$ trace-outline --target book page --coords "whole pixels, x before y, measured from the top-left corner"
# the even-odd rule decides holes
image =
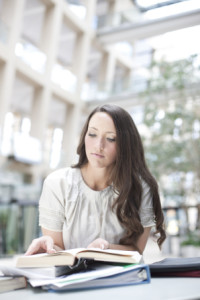
[[[83,251],[87,251],[89,249],[83,248],[76,248],[72,249],[62,250],[55,253],[55,255],[58,254],[64,254],[62,255],[66,254],[69,254],[75,256],[76,256],[76,254]]]
[[[107,249],[103,250],[99,248],[89,248],[85,249],[83,248],[81,249],[80,247],[80,250],[76,252],[78,253],[83,252],[96,252],[104,254],[105,253],[116,255],[129,256],[139,256],[137,255],[142,256],[138,253],[140,252],[134,251],[121,250]]]
[[[108,249],[104,250],[96,248],[90,248],[80,251],[81,252],[77,253],[77,257],[82,258],[80,257],[94,258],[92,259],[111,261],[115,262],[119,261],[124,262],[132,262],[138,263],[142,260],[142,256],[139,252],[135,251],[130,251],[118,250]]]

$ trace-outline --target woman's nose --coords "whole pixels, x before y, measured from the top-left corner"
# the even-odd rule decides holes
[[[104,143],[103,139],[99,139],[98,142],[98,149],[103,150],[104,146]]]

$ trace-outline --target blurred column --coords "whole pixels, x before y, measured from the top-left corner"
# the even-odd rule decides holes
[[[62,16],[62,9],[58,1],[56,6],[50,3],[46,6],[46,10],[45,15],[43,28],[41,34],[41,39],[40,48],[46,55],[47,59],[45,68],[44,85],[43,87],[36,88],[31,118],[31,135],[38,138],[43,143],[45,135],[45,130],[48,124],[48,117],[49,107],[51,99],[51,84],[52,86],[51,77],[52,70],[54,64],[56,60],[56,54],[59,36],[61,28]]]
[[[99,90],[102,91],[102,90],[110,94],[112,91],[113,82],[115,74],[116,63],[116,59],[114,55],[110,51],[108,52],[104,52],[103,56],[102,57],[102,61],[100,69],[99,82]]]
[[[107,24],[105,25],[108,25],[112,27],[115,26],[119,26],[121,21],[121,16],[119,11],[118,10],[118,1],[120,0],[110,0],[112,1],[108,1],[108,7]]]
[[[8,26],[9,30],[8,35],[8,41],[6,45],[6,63],[2,67],[0,77],[0,100],[1,98],[0,105],[0,127],[3,128],[5,116],[9,109],[9,105],[13,89],[12,89],[14,82],[16,69],[15,71],[15,46],[19,39],[21,30],[21,25],[23,13],[24,8],[25,0],[6,0],[2,2],[2,11],[3,19],[4,23]]]
[[[31,130],[30,132],[31,136],[35,137],[41,141],[42,144],[44,139],[45,133],[46,122],[47,117],[49,100],[49,91],[46,89],[42,87],[36,87],[35,89],[34,96],[34,100],[32,108],[31,117]]]
[[[75,49],[75,53],[74,55],[75,59],[73,67],[74,74],[76,74],[77,78],[77,89],[76,89],[79,96],[80,97],[82,86],[85,80],[87,65],[91,42],[95,33],[94,34],[94,30],[92,27],[93,20],[95,15],[96,1],[97,0],[94,0],[86,2],[86,8],[87,10],[85,22],[85,27],[84,27],[82,32],[77,32],[77,40]]]
[[[66,119],[64,129],[63,144],[63,148],[65,155],[64,161],[67,166],[71,166],[73,164],[76,157],[76,149],[78,141],[77,138],[77,133],[78,129],[80,126],[80,108],[77,104],[76,106],[69,106],[67,110]]]
[[[66,153],[66,161],[68,165],[71,165],[76,152],[76,144],[77,146],[76,140],[78,132],[80,128],[80,123],[82,107],[83,104],[81,98],[81,92],[83,84],[85,80],[86,75],[88,58],[90,50],[91,41],[93,37],[94,33],[91,24],[92,24],[95,12],[96,0],[93,0],[86,4],[87,11],[85,23],[85,26],[82,31],[77,32],[77,39],[75,49],[74,57],[75,59],[73,63],[73,73],[77,76],[76,97],[76,102],[74,107],[70,106],[67,113],[64,132],[63,145],[64,152]]]
[[[94,20],[95,14],[96,4],[97,0],[89,0],[91,1],[86,1],[85,3],[87,12],[86,13],[86,19],[85,19],[87,24],[88,24],[89,27],[93,25],[92,24]]]

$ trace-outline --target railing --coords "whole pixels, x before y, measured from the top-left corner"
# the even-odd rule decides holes
[[[0,256],[11,255],[15,253],[21,253],[25,251],[32,240],[40,235],[40,230],[38,224],[38,201],[21,201],[13,200],[8,203],[0,202]],[[200,203],[195,205],[186,205],[163,207],[166,222],[167,240],[165,250],[168,254],[172,254],[182,256],[182,251],[181,242],[186,238],[187,234],[195,229],[200,228]],[[192,213],[192,220],[191,217],[191,211]]]
[[[117,12],[111,14],[101,15],[98,17],[97,22],[97,29],[108,28],[112,27],[116,27],[121,26],[125,24],[133,24],[139,22],[141,22],[144,18],[144,14],[142,14],[136,9],[132,9],[132,10]]]
[[[0,256],[5,256],[12,255],[16,253],[24,253],[34,237],[35,238],[39,236],[40,232],[38,224],[38,201],[22,201],[12,200],[10,203],[0,202]]]
[[[194,91],[199,90],[200,72],[200,53],[188,55],[185,59],[175,60],[172,62],[157,60],[152,67],[151,64],[151,59],[147,65],[140,65],[132,70],[131,76],[126,75],[118,77],[115,76],[112,81],[107,82],[89,81],[83,85],[82,94],[82,99],[86,101],[99,100],[104,100],[111,97],[120,96],[126,96],[151,93],[171,92],[186,91]],[[137,56],[140,61],[141,60],[140,53],[131,61],[137,65]],[[168,47],[163,49],[158,49],[158,51],[163,51],[167,53]],[[148,51],[145,55],[149,55]],[[187,67],[188,72],[185,71]],[[143,58],[143,53],[141,55]]]
[[[95,83],[88,83],[83,86],[82,93],[82,99],[85,101],[92,101],[105,100],[112,97],[119,96],[123,96],[124,99],[131,96],[138,95],[147,95],[147,93],[151,94],[155,93],[171,93],[176,94],[180,91],[193,91],[200,90],[198,80],[194,81],[194,82],[185,81],[184,87],[178,88],[167,86],[167,84],[161,83],[157,79],[149,81],[149,80],[145,78],[143,79],[131,79],[133,80],[121,79],[116,80],[113,82],[106,82],[101,84]],[[192,77],[191,80],[192,81]]]
[[[115,80],[111,82],[106,82],[98,84],[97,82],[85,84],[83,87],[82,94],[82,99],[86,101],[99,100],[103,100],[113,96],[123,95],[124,96],[131,94],[137,94],[146,90],[148,84],[146,80],[133,80],[129,81],[126,79],[118,79],[120,80]]]

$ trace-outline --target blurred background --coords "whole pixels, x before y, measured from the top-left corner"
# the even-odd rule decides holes
[[[38,224],[38,203],[44,178],[55,169],[71,165],[76,159],[76,148],[83,123],[91,110],[99,104],[113,103],[121,106],[131,114],[143,139],[147,161],[151,171],[158,181],[166,224],[167,236],[161,254],[167,256],[200,256],[200,41],[200,1],[196,0],[122,0],[0,0],[0,257],[11,256],[25,251],[33,238],[40,235]],[[155,252],[155,244],[152,239],[147,246],[148,256],[151,261]]]

